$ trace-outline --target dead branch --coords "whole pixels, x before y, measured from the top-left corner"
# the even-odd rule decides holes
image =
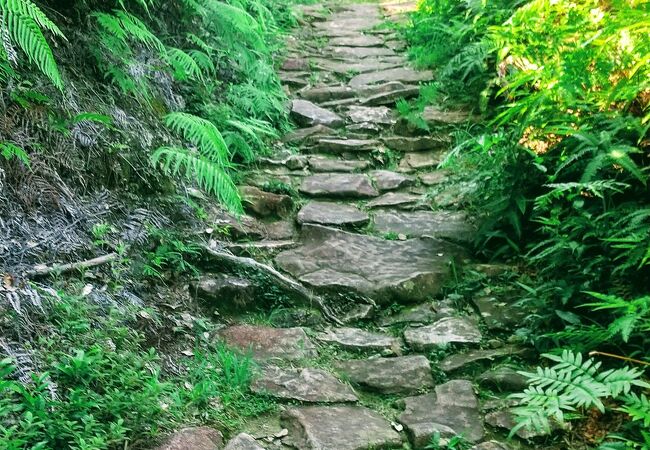
[[[205,246],[206,251],[219,262],[232,264],[238,266],[255,269],[266,274],[281,286],[290,291],[311,304],[317,305],[320,310],[327,319],[337,324],[341,325],[342,323],[324,303],[320,297],[314,294],[298,282],[284,275],[272,267],[268,265],[261,263],[251,258],[237,256],[227,253],[214,250]]]
[[[71,271],[87,269],[116,261],[118,258],[118,253],[112,253],[104,255],[88,260],[66,264],[54,264],[50,265],[42,264],[37,265],[32,269],[26,272],[26,277],[30,278],[50,275],[51,274],[69,272]]]

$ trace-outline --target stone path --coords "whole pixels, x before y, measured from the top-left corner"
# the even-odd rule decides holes
[[[450,147],[449,127],[468,119],[464,113],[428,107],[423,117],[435,131],[423,136],[398,117],[396,100],[417,96],[420,83],[432,80],[432,72],[413,70],[399,50],[404,47],[395,33],[381,26],[385,19],[378,4],[322,5],[302,6],[304,25],[288,43],[290,54],[279,73],[292,99],[291,114],[299,128],[282,139],[276,154],[263,160],[241,189],[248,215],[238,222],[224,216],[233,237],[247,242],[234,243],[230,250],[265,261],[323,297],[345,327],[298,317],[289,328],[235,324],[220,331],[219,338],[229,345],[251,353],[261,366],[250,389],[286,402],[275,431],[237,435],[227,449],[292,448],[307,450],[423,449],[436,434],[445,439],[461,435],[477,449],[518,449],[519,444],[505,443],[504,434],[493,433],[512,417],[497,401],[486,407],[477,396],[480,385],[505,392],[522,388],[522,377],[499,361],[524,355],[524,350],[485,335],[483,330],[496,330],[521,317],[513,310],[504,310],[488,298],[478,298],[476,308],[460,309],[450,301],[438,298],[443,285],[452,277],[452,270],[468,260],[466,245],[473,238],[475,226],[464,212],[425,196],[429,187],[446,181],[446,174],[435,167]],[[231,299],[240,309],[251,304],[231,291],[246,280],[216,276],[202,278],[197,291],[212,301]],[[407,305],[391,315],[389,305]],[[455,378],[470,368],[476,375]],[[255,297],[248,284],[243,296]],[[444,360],[430,357],[446,351]],[[390,6],[384,11],[400,10]]]

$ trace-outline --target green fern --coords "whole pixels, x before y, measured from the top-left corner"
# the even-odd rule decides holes
[[[65,39],[65,37],[58,27],[33,3],[29,0],[0,0],[0,39],[4,40],[4,50],[0,51],[0,63],[4,60],[14,64],[18,62],[11,46],[12,42],[18,45],[28,57],[29,61],[35,64],[50,80],[59,89],[63,90],[63,82],[51,49],[44,35],[43,30],[48,31],[58,37]],[[2,68],[0,72],[8,73],[8,69]]]
[[[570,413],[569,419],[575,417],[574,412],[594,407],[603,412],[605,411],[604,399],[616,399],[624,402],[623,411],[629,404],[630,415],[637,414],[638,420],[645,420],[644,411],[644,397],[638,397],[632,392],[632,388],[649,388],[650,384],[642,380],[643,371],[630,367],[600,371],[601,363],[591,358],[584,361],[581,355],[565,349],[561,355],[545,354],[541,356],[558,363],[551,367],[539,368],[534,373],[519,372],[529,378],[529,387],[522,393],[512,395],[521,405],[513,410],[517,418],[517,423],[510,433],[514,435],[520,428],[548,432],[551,428],[551,421],[561,425],[567,418],[564,413]]]
[[[641,421],[645,428],[650,428],[650,399],[645,394],[637,395],[632,393],[624,398],[625,404],[617,410],[627,413],[633,421]]]
[[[0,142],[0,154],[7,160],[11,160],[15,158],[21,161],[29,167],[30,159],[26,152],[20,147],[10,142]]]
[[[185,113],[172,113],[165,117],[165,123],[172,130],[182,136],[194,146],[195,150],[173,147],[162,147],[157,149],[151,157],[151,161],[155,166],[162,162],[162,170],[166,173],[174,176],[182,173],[186,178],[195,181],[201,188],[214,195],[229,209],[240,214],[242,210],[239,193],[228,171],[230,167],[230,155],[224,139],[218,129],[210,122],[202,118]]]

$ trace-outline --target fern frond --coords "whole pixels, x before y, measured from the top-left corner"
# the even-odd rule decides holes
[[[645,394],[637,395],[632,393],[624,398],[625,404],[617,410],[624,412],[630,416],[633,421],[641,421],[646,428],[650,427],[650,399]]]
[[[190,78],[201,80],[203,78],[203,74],[201,68],[193,58],[191,55],[180,49],[171,47],[167,49],[166,57],[170,64],[174,69],[175,73],[174,74],[176,79],[183,80]]]
[[[163,171],[168,174],[173,175],[183,174],[185,178],[194,181],[205,191],[215,195],[223,205],[233,212],[241,213],[242,209],[239,192],[231,178],[222,165],[200,154],[194,154],[185,149],[174,147],[161,147],[155,151],[151,158],[153,165],[162,162]]]
[[[16,158],[23,162],[25,165],[29,166],[30,162],[30,159],[26,152],[20,147],[10,142],[0,142],[0,153],[6,160],[10,160]]]
[[[230,153],[221,133],[213,123],[200,117],[188,113],[177,112],[166,115],[164,119],[166,124],[170,129],[179,134],[198,148],[202,155],[206,157],[207,159],[224,167],[229,164]]]
[[[4,38],[8,35],[23,51],[27,56],[30,62],[36,65],[40,71],[46,75],[57,88],[63,89],[63,82],[51,49],[42,31],[47,30],[59,37],[65,38],[61,31],[38,7],[29,0],[2,0],[0,4],[0,30]],[[7,58],[11,60],[9,53],[5,52]]]

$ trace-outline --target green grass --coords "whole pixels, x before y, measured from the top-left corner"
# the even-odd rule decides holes
[[[148,346],[142,333],[137,331],[136,310],[100,306],[85,298],[62,295],[44,302],[45,313],[36,324],[40,337],[33,337],[29,353],[35,367],[28,368],[32,382],[24,385],[13,378],[24,369],[24,363],[5,359],[0,364],[0,433],[2,440],[1,449],[44,448],[101,449],[150,447],[152,438],[182,425],[198,423],[217,426],[225,431],[237,429],[250,417],[274,410],[276,404],[267,397],[251,394],[248,389],[254,365],[250,357],[232,351],[225,347],[197,341],[190,357],[179,353],[167,354],[166,361],[172,360],[178,375],[164,371],[162,355],[155,349]]]

